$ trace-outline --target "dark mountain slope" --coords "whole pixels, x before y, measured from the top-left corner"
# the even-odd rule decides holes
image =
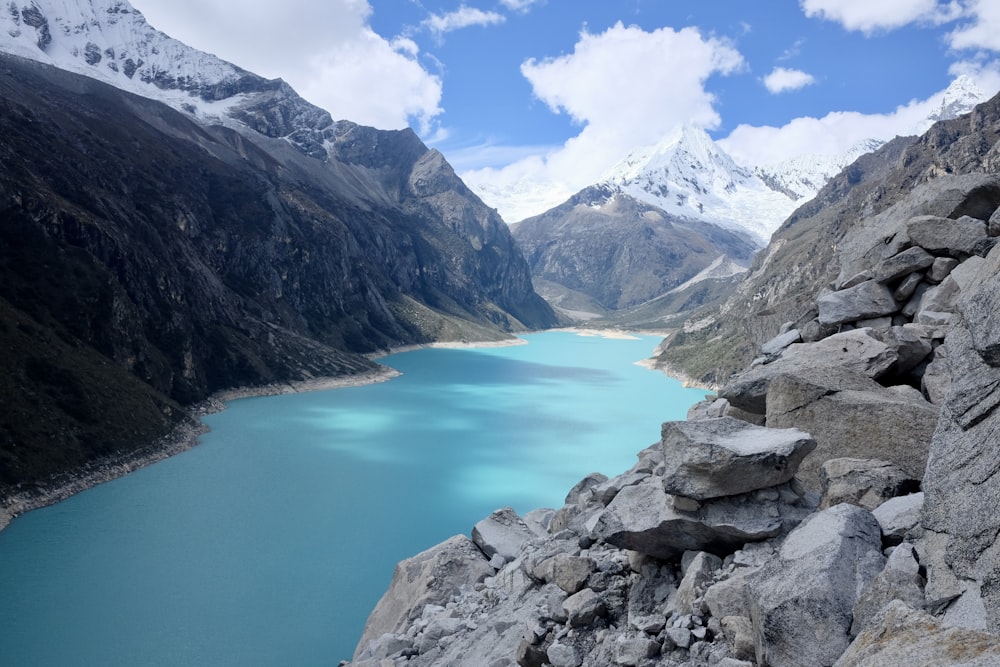
[[[511,331],[550,326],[555,315],[532,289],[527,266],[499,217],[469,192],[437,152],[428,150],[411,131],[384,132],[344,122],[335,124],[332,156],[313,159],[284,139],[199,124],[165,106],[82,77],[14,57],[1,56],[0,67],[0,331],[3,418],[0,424],[0,487],[41,480],[99,455],[139,446],[186,416],[181,409],[221,389],[368,371],[375,366],[361,355],[393,346],[450,338],[498,338]]]

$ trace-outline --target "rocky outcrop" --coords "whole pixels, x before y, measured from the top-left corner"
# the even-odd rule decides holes
[[[793,278],[815,287],[810,298],[796,296],[805,314],[772,327],[756,360],[711,399],[691,409],[688,422],[664,424],[660,443],[641,452],[634,468],[614,479],[592,474],[572,489],[564,506],[524,524],[547,526],[548,533],[519,531],[519,551],[475,591],[455,594],[449,612],[457,638],[424,654],[420,637],[437,624],[437,611],[382,642],[411,648],[386,655],[393,665],[456,664],[707,666],[991,665],[1000,663],[1000,478],[995,446],[1000,440],[1000,362],[996,315],[1000,310],[1000,251],[994,242],[1000,229],[1000,183],[993,174],[963,172],[996,162],[1000,102],[994,101],[965,121],[979,132],[977,144],[953,140],[955,152],[932,159],[946,125],[906,148],[907,170],[932,168],[935,177],[912,178],[898,197],[868,186],[838,194],[846,201],[868,196],[870,214],[837,230],[837,254],[824,258],[828,271]],[[800,215],[776,238],[760,263],[777,260]],[[942,165],[961,165],[960,176],[942,176]],[[510,634],[511,617],[523,619],[521,632]],[[470,635],[460,628],[473,617],[479,628]],[[869,177],[892,171],[883,163]],[[483,614],[488,603],[500,610]]]

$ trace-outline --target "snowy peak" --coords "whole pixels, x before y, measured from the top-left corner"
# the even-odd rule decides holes
[[[103,81],[127,91],[163,102],[176,109],[207,122],[239,124],[271,137],[284,138],[308,155],[321,159],[327,158],[325,145],[333,139],[333,122],[329,114],[307,103],[282,81],[265,79],[211,55],[192,48],[152,28],[141,13],[124,0],[28,0],[20,5],[12,0],[0,12],[0,50]]]
[[[772,188],[746,168],[739,165],[700,128],[686,125],[658,144],[634,150],[611,170],[600,184],[610,191],[625,193],[641,201],[658,207],[672,215],[691,220],[702,221],[749,233],[762,244],[776,226],[795,208],[787,195]]]
[[[949,120],[970,112],[977,105],[987,100],[988,96],[979,88],[971,78],[966,75],[960,75],[941,94],[940,106],[931,113],[924,122],[920,123],[915,129],[914,134],[923,134],[935,122],[942,120]]]

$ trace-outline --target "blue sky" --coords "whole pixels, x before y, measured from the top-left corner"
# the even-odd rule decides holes
[[[1000,89],[1000,1],[989,0],[452,0],[285,0],[280,7],[258,0],[133,0],[152,24],[176,38],[266,76],[284,78],[305,97],[339,117],[388,129],[411,125],[429,145],[439,148],[470,184],[550,188],[554,199],[589,184],[633,147],[655,143],[684,121],[705,128],[739,159],[768,163],[799,153],[844,150],[864,136],[903,134],[959,73],[971,74],[990,95]]]

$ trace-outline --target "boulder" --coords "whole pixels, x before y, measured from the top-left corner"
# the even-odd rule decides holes
[[[512,508],[507,507],[494,511],[491,516],[478,522],[472,530],[472,540],[483,552],[488,559],[498,555],[506,562],[514,560],[524,545],[535,537],[535,533],[517,514]]]
[[[736,377],[720,390],[719,395],[736,408],[761,415],[766,413],[767,390],[771,380],[780,375],[789,375],[812,379],[830,375],[840,378],[846,370],[872,378],[878,378],[891,369],[898,359],[897,354],[887,345],[873,336],[870,330],[858,329],[829,336],[816,342],[790,345],[775,361],[752,369]]]
[[[900,306],[887,286],[875,280],[869,280],[849,288],[834,292],[829,292],[819,297],[817,304],[819,312],[818,319],[821,324],[839,324],[869,318],[892,314],[898,311]]]
[[[592,589],[586,588],[568,597],[563,604],[563,609],[567,617],[568,624],[572,627],[580,627],[592,625],[597,619],[607,614],[607,608],[604,600]]]
[[[928,281],[936,284],[942,282],[952,271],[959,264],[959,260],[948,257],[936,257],[926,275]]]
[[[857,637],[835,663],[833,667],[884,667],[888,665],[904,665],[926,667],[994,667],[1000,663],[1000,638],[984,633],[947,626],[925,612],[915,610],[902,601],[894,600],[886,607],[878,622]]]
[[[666,492],[700,500],[740,494],[785,483],[791,480],[803,458],[816,447],[809,434],[795,429],[774,429],[755,426],[731,417],[723,417],[692,422],[666,422],[662,428],[662,442],[665,466],[663,485]]]
[[[999,299],[997,294],[1000,289],[1000,274],[989,277],[983,282],[981,288],[969,295],[964,295],[958,300],[957,309],[961,314],[971,334],[973,348],[983,361],[992,366],[1000,366],[1000,314],[997,310]]]
[[[398,563],[388,589],[369,616],[355,653],[357,658],[370,642],[388,634],[398,634],[420,615],[426,605],[445,605],[464,587],[472,586],[492,575],[494,571],[478,547],[465,536],[456,536],[415,556]]]
[[[920,573],[920,567],[913,546],[907,543],[901,543],[891,553],[883,569],[865,588],[854,605],[851,635],[855,636],[877,624],[881,612],[892,600],[901,600],[915,608],[923,607],[924,601],[923,587],[925,582]]]
[[[801,332],[797,329],[792,329],[772,338],[761,346],[761,354],[765,356],[773,356],[778,354],[790,345],[802,341]]]
[[[934,216],[919,216],[908,220],[905,231],[913,243],[929,251],[941,254],[947,254],[954,257],[965,257],[973,254],[976,243],[987,236],[987,226],[983,221],[965,217],[958,220]]]
[[[724,636],[734,657],[739,660],[751,660],[755,658],[755,647],[752,621],[746,616],[726,616],[721,619],[721,624]]]
[[[878,524],[869,512],[853,505],[841,504],[810,516],[788,535],[776,558],[748,578],[757,662],[774,667],[799,667],[803,665],[831,665],[849,645],[854,606],[859,594],[883,568],[885,560],[881,553],[881,538]]]
[[[935,261],[935,257],[922,248],[918,247],[911,247],[897,254],[882,260],[875,266],[873,279],[881,283],[887,283],[922,270],[933,265]]]
[[[919,479],[925,467],[929,446],[938,418],[938,408],[918,395],[896,391],[873,384],[866,389],[833,390],[825,387],[822,376],[815,373],[816,382],[797,377],[781,377],[770,384],[767,400],[767,423],[769,427],[780,428],[795,426],[809,431],[817,443],[816,449],[800,466],[798,477],[807,489],[820,491],[820,466],[829,459],[847,457],[862,458],[872,451],[904,469],[911,478]],[[806,400],[814,395],[816,400]]]
[[[890,498],[912,493],[919,488],[919,481],[909,474],[899,466],[889,461],[857,458],[838,458],[825,461],[821,467],[821,477],[822,497],[819,506],[824,509],[842,503],[854,504],[872,511]]]
[[[665,561],[675,561],[686,551],[706,551],[724,556],[747,542],[763,540],[781,534],[784,522],[795,523],[808,511],[807,507],[786,503],[781,500],[764,501],[751,494],[722,498],[700,504],[698,508],[690,511],[678,509],[675,504],[675,497],[664,492],[661,480],[651,477],[642,483],[624,488],[598,517],[593,527],[592,536],[623,549],[628,549]]]
[[[593,562],[588,559],[560,553],[542,562],[533,572],[534,576],[544,581],[553,583],[567,593],[574,594],[583,589],[593,568]]]
[[[919,525],[921,513],[924,501],[924,495],[921,491],[907,495],[890,498],[871,511],[879,524],[884,538],[887,542],[895,544],[901,542],[912,529]]]
[[[696,602],[703,596],[708,585],[712,580],[715,574],[722,566],[722,560],[717,556],[704,552],[697,552],[689,564],[672,599],[668,605],[668,611],[673,611],[680,615],[687,614],[701,615],[703,611],[700,607],[696,608]]]

